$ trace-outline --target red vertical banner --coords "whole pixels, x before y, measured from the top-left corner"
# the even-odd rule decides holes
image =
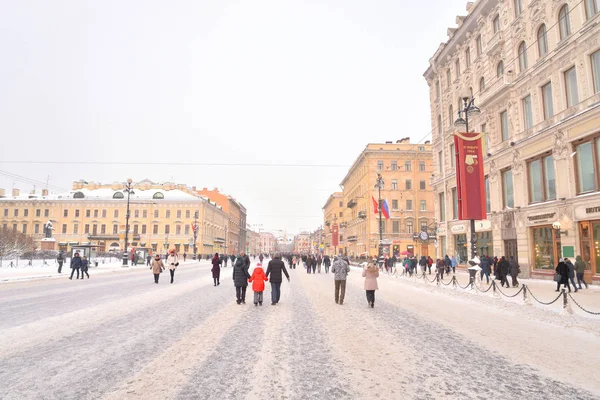
[[[456,133],[454,136],[454,141],[456,153],[456,165],[457,187],[459,220],[483,220],[487,219],[486,208],[483,161],[481,141],[483,134],[473,133]]]
[[[339,246],[339,229],[338,224],[333,223],[331,227],[332,238],[331,245],[335,247]]]

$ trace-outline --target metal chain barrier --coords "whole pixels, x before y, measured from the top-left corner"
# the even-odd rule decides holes
[[[549,302],[543,302],[537,299],[535,295],[533,294],[529,288],[527,288],[527,289],[529,293],[532,297],[535,300],[539,303],[543,305],[550,305],[559,300],[562,295],[562,293],[559,293],[557,297],[553,300]]]
[[[451,280],[447,283],[446,283],[441,279],[440,278],[440,282],[446,286],[450,286],[448,285],[452,284],[453,280]]]
[[[433,283],[436,281],[436,277],[434,276],[433,280],[429,280],[426,276],[425,273],[423,276],[428,282]]]
[[[497,289],[501,294],[508,298],[512,298],[517,296],[518,295],[524,290],[524,286],[521,286],[520,290],[518,292],[513,295],[508,295],[503,292],[498,287]]]
[[[469,283],[465,286],[464,287],[460,285],[460,284],[454,275],[453,278],[458,286],[459,287],[462,289],[467,289],[470,285],[470,283]]]
[[[489,287],[485,290],[481,290],[477,284],[474,285],[476,289],[477,290],[482,293],[485,293],[489,291],[493,286],[493,284],[489,284]]]
[[[587,310],[577,302],[573,296],[572,297],[571,293],[568,293],[568,295],[579,308],[585,312],[594,315],[600,315],[600,312],[594,312]]]

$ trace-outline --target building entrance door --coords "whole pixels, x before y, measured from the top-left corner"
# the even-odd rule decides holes
[[[424,244],[422,246],[421,244],[421,249],[420,254],[421,256],[425,256],[425,257],[429,256],[428,249],[428,245]]]
[[[504,240],[504,249],[505,254],[504,254],[507,260],[510,260],[510,257],[513,257],[516,262],[518,263],[517,242],[517,240]]]

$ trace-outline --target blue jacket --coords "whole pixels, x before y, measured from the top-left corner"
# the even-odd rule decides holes
[[[73,269],[79,269],[82,265],[82,261],[81,257],[77,256],[72,258],[70,266]]]
[[[489,273],[491,272],[491,262],[489,258],[487,257],[482,257],[480,262],[480,266],[482,270],[483,271]]]

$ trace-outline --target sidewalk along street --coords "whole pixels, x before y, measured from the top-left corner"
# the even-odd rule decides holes
[[[564,299],[561,292],[556,292],[556,282],[548,280],[517,278],[520,284],[518,288],[508,288],[500,286],[500,281],[496,280],[496,291],[491,287],[494,276],[491,274],[489,285],[485,280],[481,281],[478,272],[475,288],[468,287],[469,281],[469,275],[467,271],[457,269],[456,274],[444,274],[444,278],[438,286],[436,279],[436,273],[433,267],[430,275],[427,271],[424,277],[421,270],[411,277],[407,274],[402,276],[402,268],[397,268],[397,272],[393,274],[387,274],[384,269],[380,276],[385,279],[397,279],[407,284],[428,286],[432,290],[438,290],[454,296],[472,296],[477,302],[484,298],[494,302],[505,302],[527,306],[532,306],[557,313],[571,314],[600,320],[600,285],[589,285],[587,290],[584,285],[576,294],[574,290],[569,294],[567,290],[567,308],[564,307]],[[528,290],[526,298],[524,296],[524,284]],[[353,269],[360,269],[360,265],[352,265]],[[456,286],[452,281],[453,275],[456,280]],[[580,306],[586,310],[582,310]]]
[[[58,272],[58,265],[55,260],[46,261],[45,265],[42,260],[34,260],[32,267],[27,264],[30,260],[19,260],[19,265],[15,267],[10,267],[10,263],[4,262],[2,268],[0,268],[0,283],[5,283],[17,281],[41,279],[48,279],[67,278],[71,275],[70,258],[63,266],[60,275]],[[90,266],[89,273],[92,277],[96,274],[101,274],[113,272],[122,272],[130,270],[137,270],[150,268],[144,264],[132,266],[130,262],[127,267],[123,267],[122,260],[114,260],[111,262],[105,262],[99,261],[98,266]],[[210,262],[206,260],[197,261],[188,259],[184,264],[198,264],[202,266],[209,266]]]

